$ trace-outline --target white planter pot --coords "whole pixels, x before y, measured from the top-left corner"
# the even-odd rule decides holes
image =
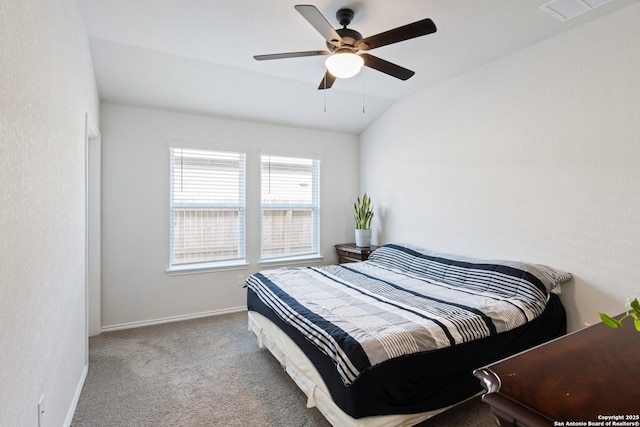
[[[356,246],[361,247],[369,247],[371,243],[371,229],[355,229],[355,238]]]

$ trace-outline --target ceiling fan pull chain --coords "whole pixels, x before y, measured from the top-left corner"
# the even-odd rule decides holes
[[[365,70],[363,67],[362,72],[362,113],[365,114]]]
[[[323,92],[324,108],[324,112],[326,115],[326,87],[327,79],[326,72],[323,80],[324,88]]]

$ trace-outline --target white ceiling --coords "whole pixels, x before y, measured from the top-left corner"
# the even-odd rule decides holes
[[[308,57],[257,62],[252,55],[326,49],[324,38],[293,8],[297,1],[281,0],[77,0],[88,32],[100,98],[103,102],[119,103],[261,122],[340,131],[359,134],[396,101],[433,85],[624,7],[639,0],[615,0],[567,22],[561,22],[539,8],[546,0],[318,0],[313,3],[337,29],[335,11],[347,6],[356,12],[350,27],[366,37],[425,18],[431,18],[439,29],[436,33],[372,50],[372,54],[415,71],[415,76],[404,82],[369,68],[352,79],[336,81],[332,89],[325,91],[316,90],[324,73],[324,57]]]

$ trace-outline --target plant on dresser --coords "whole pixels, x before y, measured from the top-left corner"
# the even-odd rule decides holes
[[[370,246],[371,240],[371,222],[374,214],[371,200],[365,191],[362,199],[358,196],[354,206],[355,233],[356,245],[360,247],[366,247]]]

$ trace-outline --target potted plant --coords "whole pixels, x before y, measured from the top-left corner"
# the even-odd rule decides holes
[[[599,313],[599,315],[604,324],[612,328],[621,328],[623,320],[630,317],[634,320],[633,324],[634,324],[636,330],[640,332],[640,304],[637,298],[632,301],[627,300],[626,309],[626,314],[618,320],[604,313]]]
[[[371,222],[373,217],[372,202],[366,192],[365,192],[362,198],[358,197],[354,205],[355,232],[356,246],[361,247],[369,247],[371,242]]]

